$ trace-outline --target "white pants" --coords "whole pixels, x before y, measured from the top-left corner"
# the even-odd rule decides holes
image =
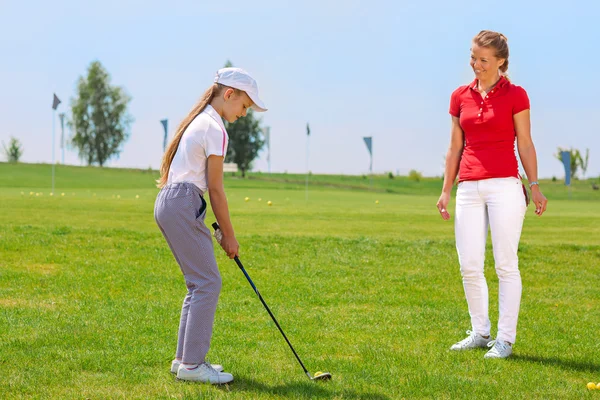
[[[518,266],[518,246],[526,209],[525,198],[520,180],[515,177],[487,179],[478,181],[464,181],[459,184],[456,197],[456,210],[455,227],[456,243],[465,293],[471,318],[472,330],[484,336],[490,335],[490,322],[488,312],[488,289],[484,274],[485,249],[489,223],[491,231],[495,267],[499,282],[499,315],[497,339],[514,343],[516,339],[516,332],[522,288],[521,278]]]

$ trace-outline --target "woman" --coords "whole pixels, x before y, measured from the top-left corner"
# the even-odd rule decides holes
[[[223,162],[227,151],[228,137],[222,118],[231,123],[246,115],[247,109],[251,107],[263,113],[266,109],[258,94],[258,87],[255,80],[244,70],[236,68],[225,68],[218,71],[213,84],[204,94],[202,98],[180,125],[163,158],[160,170],[161,174],[158,185],[161,189],[155,202],[155,219],[183,273],[188,291],[184,299],[181,314],[176,355],[172,363],[171,372],[176,373],[178,379],[222,384],[234,380],[231,374],[223,372],[221,365],[211,365],[205,359],[209,349],[215,312],[221,287],[221,279],[214,254],[211,234],[204,222],[206,210],[205,193],[209,193],[211,206],[222,232],[221,246],[230,258],[237,256],[239,249],[230,218],[223,183]]]
[[[507,358],[512,352],[512,347],[515,342],[522,287],[518,263],[517,251],[527,204],[527,193],[520,179],[514,145],[516,139],[518,152],[529,182],[536,214],[540,217],[546,210],[547,200],[541,192],[538,184],[536,151],[530,133],[530,105],[526,91],[510,82],[506,74],[509,63],[509,51],[506,37],[500,33],[484,30],[473,38],[470,63],[476,78],[471,84],[460,87],[452,93],[450,105],[452,124],[450,145],[447,153],[443,189],[437,205],[443,219],[447,220],[451,217],[447,210],[453,184],[458,174],[459,182],[457,191],[455,227],[456,242],[464,288],[471,318],[472,329],[467,331],[468,337],[452,346],[451,350],[461,350],[491,347],[484,358]],[[496,341],[492,340],[488,312],[488,289],[484,274],[484,262],[488,223],[491,230],[495,266],[499,281],[499,320]]]

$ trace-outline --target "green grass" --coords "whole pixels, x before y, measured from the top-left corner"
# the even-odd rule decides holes
[[[600,194],[587,182],[576,181],[570,193],[560,182],[541,182],[550,203],[547,214],[538,219],[529,208],[519,250],[524,289],[518,339],[512,359],[500,361],[483,361],[483,352],[451,353],[447,348],[470,327],[454,246],[452,222],[442,222],[435,208],[442,180],[375,177],[372,184],[361,177],[311,176],[309,199],[305,201],[304,176],[283,174],[250,174],[248,179],[227,176],[226,185],[234,225],[241,245],[241,259],[310,372],[331,371],[331,382],[309,382],[239,269],[219,251],[218,260],[223,280],[210,357],[235,375],[235,383],[223,387],[177,382],[168,371],[175,347],[179,311],[185,290],[183,278],[153,219],[156,172],[57,166],[55,196],[49,196],[51,170],[49,165],[0,165],[0,398],[118,399],[234,399],[565,398],[591,398],[600,394],[585,389],[587,381],[600,382],[599,345],[596,332],[600,331]],[[493,325],[497,322],[497,284],[490,247],[486,259]]]

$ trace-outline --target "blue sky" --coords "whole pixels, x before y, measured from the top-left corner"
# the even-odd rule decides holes
[[[306,122],[311,126],[309,169],[316,173],[368,173],[369,156],[361,137],[373,135],[374,171],[407,173],[411,168],[431,176],[440,175],[449,137],[450,119],[448,112],[449,96],[455,88],[474,79],[468,64],[470,40],[481,29],[497,30],[508,36],[511,54],[509,73],[513,81],[528,90],[532,106],[532,133],[538,152],[540,177],[563,176],[562,166],[553,156],[558,146],[591,149],[588,176],[600,176],[600,81],[598,77],[600,30],[600,3],[593,1],[510,1],[494,2],[456,1],[363,1],[355,0],[219,2],[195,1],[32,1],[0,0],[0,122],[0,139],[6,143],[14,135],[24,144],[23,162],[51,162],[52,152],[52,92],[64,100],[57,111],[68,113],[77,80],[93,60],[99,60],[111,74],[113,84],[123,86],[133,98],[129,109],[135,121],[119,159],[109,162],[109,166],[158,167],[162,153],[162,118],[168,118],[171,134],[227,60],[251,72],[258,81],[262,98],[270,109],[262,118],[271,129],[271,171],[305,172],[306,168]],[[65,151],[65,163],[81,165],[74,149]],[[255,163],[255,169],[267,171],[266,152]],[[58,117],[56,123],[56,158],[60,160]]]

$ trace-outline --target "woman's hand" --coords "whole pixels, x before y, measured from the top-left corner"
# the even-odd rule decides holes
[[[548,201],[544,195],[543,195],[538,186],[539,185],[534,185],[532,188],[532,201],[536,208],[535,213],[539,216],[541,216],[546,210]]]
[[[450,219],[450,215],[447,210],[448,205],[450,200],[450,193],[442,192],[442,193],[436,205],[441,216],[444,220],[448,220]]]

